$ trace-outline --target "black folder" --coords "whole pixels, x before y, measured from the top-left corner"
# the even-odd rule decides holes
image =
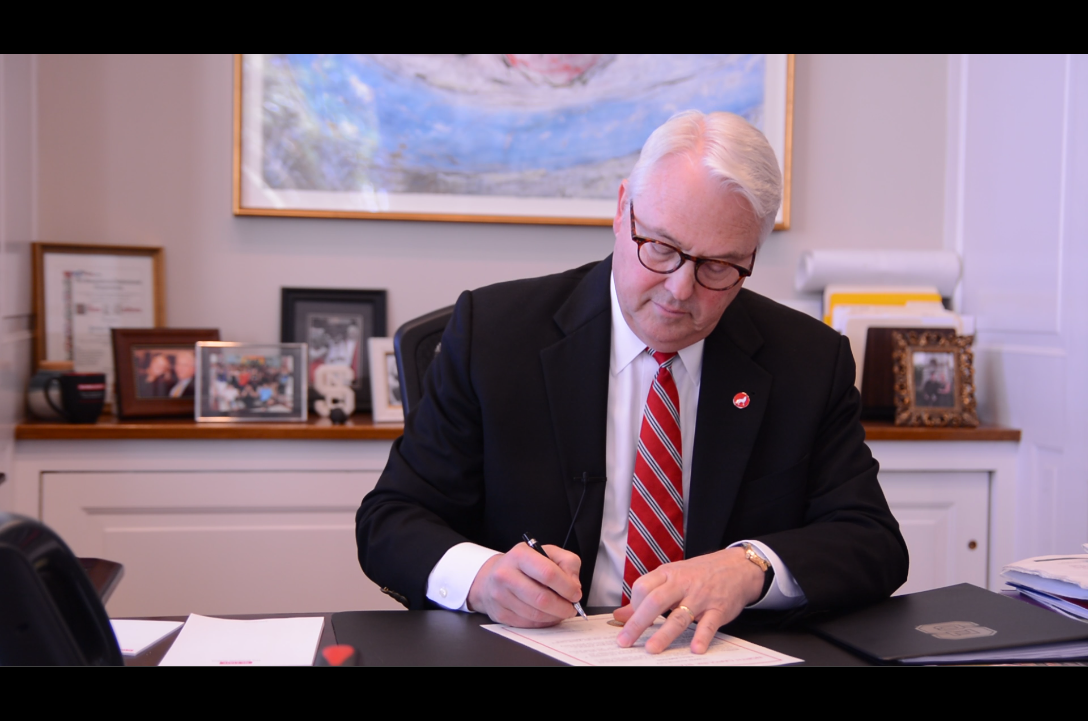
[[[858,611],[810,625],[812,631],[850,650],[882,663],[914,664],[1036,662],[1088,659],[1088,625],[1026,602],[968,584],[960,584],[934,590],[894,597]]]

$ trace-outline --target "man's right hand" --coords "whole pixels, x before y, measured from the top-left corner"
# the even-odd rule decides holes
[[[470,610],[487,614],[493,621],[517,627],[535,628],[554,625],[575,614],[572,604],[581,599],[580,557],[555,546],[544,546],[549,558],[538,553],[524,543],[518,543],[508,553],[496,555],[487,560],[477,574],[471,586],[467,601]]]

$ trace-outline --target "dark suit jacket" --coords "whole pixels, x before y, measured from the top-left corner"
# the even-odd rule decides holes
[[[412,608],[427,608],[425,589],[429,572],[451,546],[467,540],[505,552],[528,532],[544,543],[562,545],[577,509],[577,519],[566,547],[581,556],[583,599],[588,596],[599,544],[604,494],[606,417],[611,320],[609,259],[558,275],[500,284],[461,294],[425,384],[425,396],[410,416],[375,490],[366,496],[357,515],[357,537],[361,567],[371,579]],[[743,289],[705,342],[693,454],[685,556],[714,552],[740,539],[762,540],[777,552],[805,592],[811,609],[839,607],[886,597],[906,580],[907,550],[877,482],[878,465],[864,443],[854,365],[847,339],[817,321]],[[748,408],[737,409],[731,399],[742,390],[752,398]]]

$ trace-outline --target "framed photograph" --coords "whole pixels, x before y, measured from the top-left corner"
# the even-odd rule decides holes
[[[107,401],[114,396],[115,385],[111,330],[115,328],[145,328],[166,326],[163,256],[162,248],[156,247],[68,244],[34,242],[32,246],[32,276],[34,315],[34,370],[66,367],[69,363],[74,371],[104,373],[107,378]]]
[[[218,329],[142,329],[114,328],[112,332],[112,346],[116,364],[117,400],[115,411],[118,418],[128,418],[154,416],[193,416],[196,391],[196,343],[202,341],[219,341]]]
[[[285,343],[302,342],[308,344],[307,381],[312,390],[315,369],[325,364],[342,364],[350,366],[355,371],[355,412],[367,412],[371,411],[371,397],[369,363],[366,350],[369,338],[387,336],[386,290],[321,289],[313,288],[283,288],[281,292],[281,341]],[[309,401],[311,405],[317,398],[311,389]]]
[[[959,426],[974,427],[979,424],[976,407],[972,345],[974,336],[956,336],[933,331],[921,332],[893,332],[893,369],[895,380],[896,426]]]
[[[196,344],[197,358],[197,389],[194,415],[197,421],[222,422],[283,421],[304,422],[307,418],[307,402],[306,347],[305,343],[262,344],[216,342],[200,342]]]
[[[745,117],[766,135],[780,162],[784,180],[784,201],[775,227],[789,228],[794,55],[782,54],[718,55],[605,54],[522,55],[246,54],[235,58],[234,214],[255,215],[479,222],[610,225],[620,181],[630,172],[649,133],[680,110],[729,111]]]
[[[371,372],[372,412],[374,422],[404,422],[404,415],[399,376],[394,347],[393,338],[369,338],[368,347]]]

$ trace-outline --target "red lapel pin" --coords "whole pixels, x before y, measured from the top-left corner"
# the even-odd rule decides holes
[[[750,398],[746,392],[740,392],[735,395],[733,399],[733,404],[739,409],[744,409],[750,404]]]

